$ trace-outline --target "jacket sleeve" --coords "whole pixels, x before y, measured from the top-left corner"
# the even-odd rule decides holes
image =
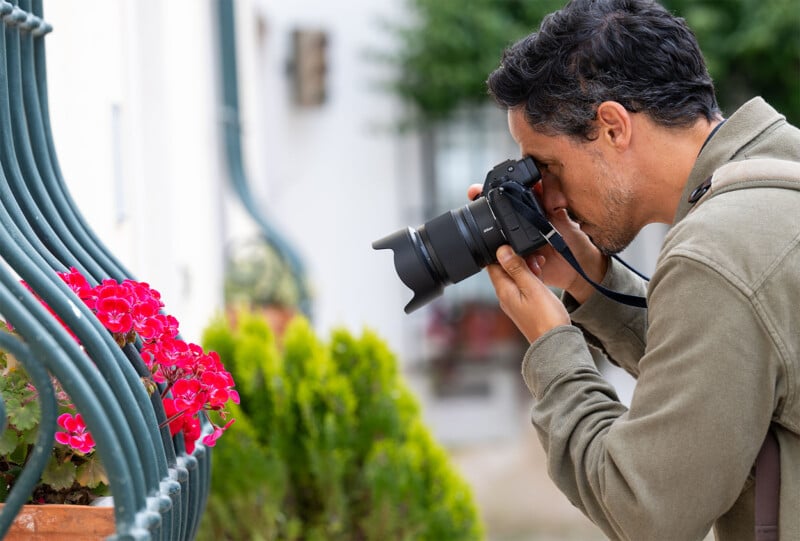
[[[714,521],[732,506],[742,491],[770,421],[778,359],[776,353],[764,358],[764,352],[775,351],[748,296],[712,269],[699,262],[679,256],[663,261],[650,286],[650,323],[647,332],[647,349],[638,364],[639,375],[629,411],[617,401],[612,387],[599,375],[580,329],[570,326],[558,327],[531,345],[523,363],[523,376],[535,399],[531,419],[547,453],[549,474],[565,495],[611,538],[636,540],[703,539]],[[717,311],[718,306],[726,306],[724,314]]]
[[[622,368],[634,377],[638,377],[639,372],[638,363],[644,353],[647,327],[647,310],[622,304],[606,297],[596,291],[583,305],[578,304],[572,297],[565,293],[562,299],[569,312],[573,323],[583,331],[587,341],[603,350],[610,361]],[[633,295],[646,296],[647,282],[612,258],[607,272],[601,285],[611,290]]]

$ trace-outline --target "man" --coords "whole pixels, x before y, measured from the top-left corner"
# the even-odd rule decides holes
[[[648,309],[625,306],[600,295],[550,248],[524,260],[504,245],[488,270],[501,306],[532,344],[523,361],[523,376],[534,398],[532,420],[547,454],[550,475],[566,496],[610,537],[637,541],[702,539],[713,525],[717,540],[754,538],[754,463],[770,427],[777,437],[780,451],[780,540],[800,539],[800,174],[795,189],[757,179],[700,201],[708,186],[705,181],[725,163],[771,157],[800,163],[800,132],[758,97],[723,120],[698,44],[684,22],[649,0],[576,0],[544,19],[539,30],[512,46],[488,81],[491,94],[508,110],[509,129],[524,155],[533,157],[542,174],[539,195],[550,218],[591,278],[612,290],[647,296]],[[672,224],[652,279],[647,283],[609,256],[623,249],[646,224],[656,222]],[[599,374],[593,360],[603,354],[638,379],[629,410],[620,404],[612,387]],[[564,290],[561,301],[546,286]]]

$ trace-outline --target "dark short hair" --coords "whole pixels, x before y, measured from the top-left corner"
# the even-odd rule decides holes
[[[589,139],[594,138],[593,127],[597,106],[604,101],[616,101],[632,112],[646,113],[661,126],[688,127],[701,117],[711,120],[720,112],[715,96],[714,87],[695,37],[683,18],[674,16],[656,2],[649,0],[572,0],[562,9],[545,16],[538,30],[511,46],[504,52],[500,66],[491,73],[487,82],[490,93],[501,106],[512,108],[524,105],[528,122],[539,130]]]

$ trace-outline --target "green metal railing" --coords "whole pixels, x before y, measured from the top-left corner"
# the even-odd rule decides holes
[[[72,399],[95,440],[97,450],[106,471],[113,497],[116,532],[111,539],[128,540],[164,539],[173,540],[194,539],[210,485],[210,451],[199,440],[192,455],[186,453],[181,437],[172,438],[165,424],[166,418],[158,393],[148,394],[140,379],[149,373],[135,346],[120,348],[92,313],[55,273],[75,266],[93,285],[106,278],[133,278],[91,231],[70,197],[58,164],[49,123],[44,36],[52,30],[42,17],[42,0],[0,1],[0,215],[0,313],[14,327],[15,335],[0,331],[0,347],[17,357],[36,384],[42,406],[42,418],[34,454],[8,497],[0,517],[0,538],[4,535],[41,476],[52,448],[56,414],[53,390],[48,374],[52,374]],[[84,351],[30,291],[19,282],[23,280],[70,328],[84,346]]]
[[[245,170],[242,152],[239,103],[234,0],[217,0],[219,54],[222,88],[222,120],[228,172],[233,189],[247,212],[257,225],[265,242],[271,246],[287,266],[297,289],[299,307],[306,317],[311,318],[312,312],[311,300],[306,282],[306,274],[302,260],[298,254],[267,218],[255,199]]]

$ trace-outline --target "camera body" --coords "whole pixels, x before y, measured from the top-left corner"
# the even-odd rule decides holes
[[[515,208],[513,199],[508,190],[506,182],[513,182],[529,190],[540,180],[541,176],[532,159],[528,157],[518,161],[508,160],[497,165],[487,174],[482,192],[485,196],[505,239],[511,246],[517,254],[525,256],[543,246],[547,241],[535,224],[530,221]],[[529,197],[526,202],[530,206],[534,206],[530,211],[546,216],[536,197]]]
[[[502,244],[509,244],[519,255],[528,255],[548,242],[541,229],[551,230],[543,211],[531,188],[542,178],[531,157],[520,160],[507,160],[493,167],[487,175],[480,195],[466,206],[443,213],[415,229],[407,227],[372,243],[374,249],[392,249],[394,253],[394,264],[400,279],[414,292],[414,296],[405,308],[405,313],[410,313],[441,294],[446,285],[456,283],[478,272],[487,265],[496,262],[495,252]]]

